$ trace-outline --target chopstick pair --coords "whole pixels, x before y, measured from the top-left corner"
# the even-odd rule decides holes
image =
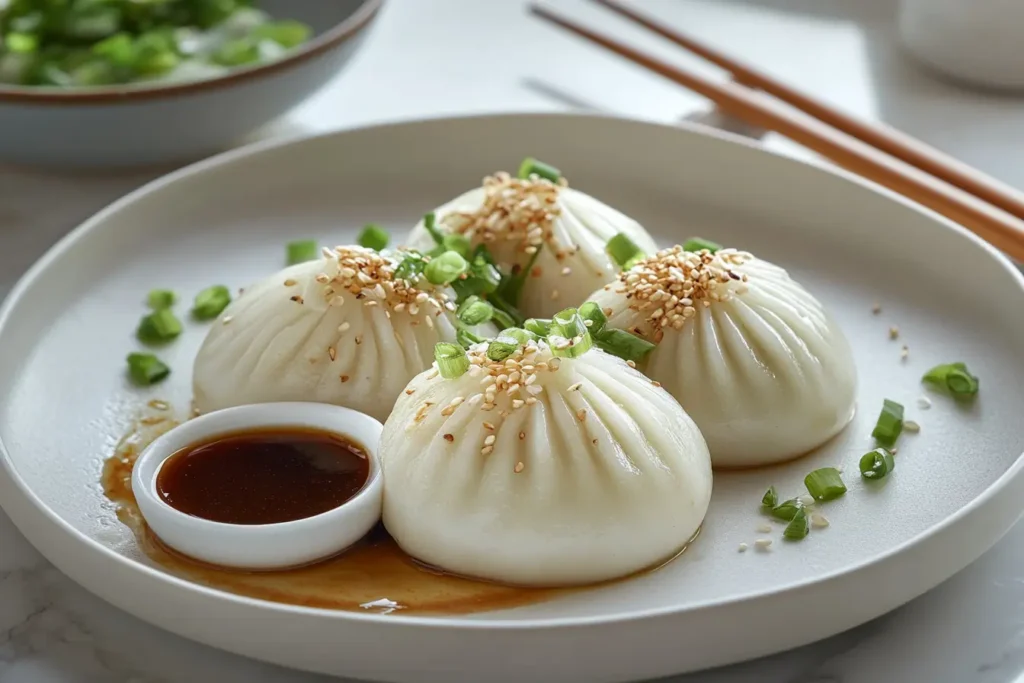
[[[626,58],[713,101],[722,112],[764,129],[774,131],[832,160],[839,165],[954,220],[1019,261],[1024,261],[1024,195],[1015,189],[907,135],[884,125],[859,120],[808,96],[720,52],[636,12],[615,0],[592,0],[733,74],[733,82],[719,82],[667,63],[611,37],[588,28],[539,4],[530,5],[533,14]]]

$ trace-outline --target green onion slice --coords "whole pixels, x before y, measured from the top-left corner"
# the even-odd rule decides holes
[[[798,499],[790,499],[779,504],[768,511],[770,515],[778,519],[788,521],[793,519],[799,511],[803,510],[803,505]]]
[[[404,280],[410,282],[415,281],[423,272],[426,266],[427,262],[420,253],[411,250],[401,252],[400,260],[394,272],[394,278]]]
[[[535,176],[548,180],[554,183],[558,183],[562,176],[561,172],[553,166],[530,157],[526,157],[522,162],[518,171],[518,178],[525,179]]]
[[[488,322],[494,317],[495,311],[494,307],[489,303],[476,296],[471,296],[462,303],[456,313],[458,320],[462,323],[469,326],[476,326]]]
[[[472,345],[480,343],[484,341],[483,338],[475,334],[465,327],[459,326],[456,332],[456,340],[460,346],[466,349],[470,348]]]
[[[154,289],[149,292],[147,296],[147,304],[151,309],[158,310],[172,307],[177,299],[176,295],[173,291],[164,289]]]
[[[626,269],[638,260],[643,259],[645,255],[638,245],[634,242],[624,233],[618,233],[607,242],[606,247],[606,251],[616,264],[622,269]]]
[[[972,398],[977,394],[979,387],[979,381],[977,377],[972,375],[964,363],[958,362],[957,363],[945,364],[934,367],[923,376],[922,381],[947,390],[956,398]]]
[[[863,455],[859,462],[859,467],[863,478],[871,480],[878,480],[887,476],[894,468],[895,464],[895,460],[892,453],[888,449],[882,448],[877,448]]]
[[[210,320],[216,318],[231,303],[231,297],[230,292],[226,286],[220,285],[215,285],[201,291],[195,296],[192,312],[193,316],[199,320]]]
[[[300,240],[288,243],[286,248],[288,265],[293,265],[317,259],[319,246],[315,240]]]
[[[179,336],[183,329],[181,323],[169,308],[161,308],[142,318],[136,332],[137,338],[145,344],[157,344],[169,341]]]
[[[806,488],[812,497],[818,501],[828,501],[833,500],[845,494],[847,489],[838,470],[832,467],[824,467],[809,473],[804,480]]]
[[[552,322],[550,319],[544,319],[530,318],[525,321],[524,326],[527,330],[541,337],[545,337],[550,333]]]
[[[444,241],[444,237],[440,230],[436,226],[436,214],[433,212],[429,212],[423,216],[424,227],[438,245],[443,245]]]
[[[147,353],[131,353],[127,357],[129,376],[135,384],[142,386],[148,386],[164,380],[170,373],[170,368],[154,355]]]
[[[440,342],[435,345],[434,356],[437,363],[440,374],[446,379],[455,379],[462,376],[468,369],[470,365],[469,359],[463,347],[456,344],[444,342]]]
[[[577,310],[587,326],[590,333],[596,336],[603,330],[607,322],[607,318],[599,305],[594,302],[587,301]]]
[[[490,360],[499,361],[506,359],[518,350],[520,346],[519,340],[510,336],[499,336],[490,342],[487,349],[487,356]]]
[[[461,234],[448,234],[443,237],[442,245],[446,251],[455,251],[468,260],[472,260],[472,245],[469,239],[465,236]]]
[[[639,362],[643,360],[649,352],[655,348],[655,344],[647,341],[626,331],[612,328],[605,328],[593,340],[599,348],[607,353],[617,356],[627,361]]]
[[[386,248],[390,240],[389,234],[382,228],[378,225],[370,223],[366,225],[358,236],[357,242],[360,246],[377,251],[380,251]]]
[[[698,237],[694,237],[687,240],[683,245],[684,251],[695,252],[707,250],[713,253],[721,249],[722,245],[706,239]]]
[[[882,410],[876,422],[872,435],[878,443],[888,448],[893,448],[903,429],[904,407],[900,404],[885,398]]]
[[[532,340],[536,340],[538,336],[529,331],[521,328],[511,327],[502,330],[499,334],[499,338],[506,337],[514,339],[522,345]]]
[[[429,282],[436,285],[446,285],[453,282],[469,269],[469,263],[456,252],[449,251],[444,253],[427,263],[424,270],[424,275]]]
[[[807,515],[805,510],[801,508],[797,510],[795,515],[783,531],[783,535],[786,539],[793,540],[801,540],[807,536],[809,532],[809,527]]]
[[[778,505],[778,495],[774,486],[770,486],[762,498],[761,503],[762,507],[773,508]]]

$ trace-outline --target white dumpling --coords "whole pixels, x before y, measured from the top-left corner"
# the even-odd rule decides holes
[[[536,176],[526,180],[511,177],[505,172],[484,178],[483,187],[471,190],[435,210],[437,226],[443,231],[465,234],[474,245],[486,243],[500,267],[509,272],[515,266],[526,267],[537,248],[539,253],[525,282],[518,307],[528,317],[549,317],[568,306],[577,305],[595,289],[611,281],[619,269],[605,251],[606,243],[618,233],[624,233],[643,250],[653,253],[658,247],[639,223],[587,194]],[[406,247],[423,251],[431,250],[436,244],[421,221],[410,234]]]
[[[790,459],[807,453],[841,431],[854,415],[857,374],[848,341],[823,306],[780,267],[733,249],[687,253],[677,246],[660,252],[619,275],[617,281],[594,293],[590,299],[604,309],[611,327],[627,330],[657,344],[641,365],[647,375],[660,382],[677,399],[702,430],[716,467],[756,466]]]
[[[549,586],[598,582],[656,566],[677,554],[697,534],[709,504],[713,479],[707,447],[697,427],[669,394],[617,357],[592,349],[576,359],[554,358],[544,342],[529,342],[504,361],[488,361],[483,343],[470,349],[471,369],[456,379],[444,379],[434,368],[417,376],[402,394],[384,428],[381,447],[385,485],[383,521],[390,534],[412,557],[451,572],[511,584]]]
[[[394,277],[395,259],[360,247],[339,247],[323,259],[291,266],[245,290],[212,326],[194,362],[193,379],[195,408],[202,413],[242,404],[287,401],[309,401],[335,404],[362,411],[384,422],[407,381],[432,364],[435,343],[456,339],[450,289],[435,288],[420,277],[414,285]],[[494,335],[495,329],[490,323],[477,332]]]

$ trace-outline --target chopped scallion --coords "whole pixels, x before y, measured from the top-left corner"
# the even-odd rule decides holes
[[[231,302],[230,292],[226,286],[220,285],[215,285],[201,291],[195,296],[192,313],[197,320],[210,320],[216,318]]]
[[[606,251],[612,259],[620,268],[625,269],[637,260],[644,258],[645,255],[636,243],[624,233],[618,233],[609,240],[606,245]]]
[[[174,292],[170,290],[160,289],[154,289],[149,292],[147,296],[147,305],[152,309],[157,310],[172,307],[176,301],[176,296]]]
[[[142,318],[136,332],[137,338],[145,344],[155,344],[164,343],[173,339],[180,335],[182,331],[182,324],[169,308],[161,308]]]
[[[390,240],[389,233],[378,225],[372,223],[365,225],[358,237],[357,242],[360,246],[377,251],[380,251],[386,248]]]
[[[799,511],[803,509],[803,505],[798,499],[790,499],[779,504],[768,511],[770,515],[778,519],[788,521],[793,519]]]
[[[312,240],[301,240],[288,243],[286,248],[287,252],[287,265],[293,265],[314,260],[318,257],[318,245],[316,241]]]
[[[578,312],[585,322],[591,335],[596,336],[602,331],[607,322],[607,318],[599,305],[593,302],[588,301],[578,308]]]
[[[530,332],[521,328],[511,327],[502,330],[499,334],[499,338],[504,337],[512,338],[519,342],[521,345],[537,338],[537,336]]]
[[[694,237],[689,239],[684,243],[683,248],[685,251],[692,252],[697,252],[705,249],[713,253],[721,249],[722,245],[715,243],[715,242],[698,237]]]
[[[156,383],[166,378],[170,373],[170,368],[154,355],[147,353],[131,353],[127,357],[129,376],[135,384],[142,386],[148,386]]]
[[[483,324],[491,320],[494,316],[495,310],[492,305],[476,296],[471,296],[462,303],[456,313],[458,320],[462,323],[469,326],[475,326]]]
[[[455,251],[468,260],[472,258],[472,245],[469,239],[465,236],[461,234],[448,234],[444,235],[442,245],[446,251]]]
[[[414,281],[422,274],[427,262],[419,252],[411,251],[402,252],[401,260],[394,272],[394,278],[411,282]]]
[[[444,342],[440,342],[435,345],[434,354],[441,376],[447,379],[454,379],[460,377],[468,370],[470,363],[469,359],[464,349],[460,345]]]
[[[786,539],[793,540],[801,540],[807,536],[809,532],[809,527],[807,515],[805,510],[801,508],[797,510],[795,515],[783,531],[783,535]]]
[[[599,348],[607,353],[617,356],[627,361],[640,362],[649,352],[655,348],[654,344],[645,340],[626,331],[612,328],[606,328],[596,335],[594,341]]]
[[[838,470],[832,467],[826,467],[815,470],[806,476],[804,482],[809,493],[816,501],[828,501],[833,500],[845,494],[847,489]]]
[[[468,349],[473,345],[484,341],[484,339],[477,335],[471,332],[468,328],[460,326],[456,331],[456,342],[464,348]]]
[[[555,167],[530,157],[526,157],[522,162],[518,171],[518,178],[525,179],[535,176],[548,180],[554,183],[558,183],[561,178],[561,172]]]
[[[423,216],[424,227],[434,240],[437,245],[443,245],[444,241],[444,237],[440,230],[436,226],[436,214],[433,212],[429,212]]]
[[[775,508],[778,504],[778,494],[774,486],[770,486],[762,498],[761,503],[762,507],[769,508]]]
[[[922,381],[947,390],[956,398],[960,399],[967,398],[972,398],[977,394],[979,387],[979,381],[977,377],[972,375],[964,363],[958,362],[957,363],[945,364],[934,367],[923,376]]]
[[[468,262],[456,252],[449,251],[444,253],[427,263],[424,270],[424,274],[428,281],[436,285],[446,285],[452,283],[468,270],[469,266]]]
[[[541,337],[545,337],[550,333],[552,322],[550,319],[544,319],[530,318],[525,321],[524,328],[533,333]]]
[[[487,356],[490,360],[497,361],[501,361],[509,357],[519,349],[520,343],[516,338],[509,336],[500,336],[490,342],[487,349]]]
[[[903,429],[904,407],[900,404],[885,398],[882,410],[876,422],[872,435],[878,443],[888,448],[893,448]]]
[[[878,448],[869,452],[862,456],[859,462],[860,472],[865,479],[876,480],[886,477],[894,468],[895,464],[895,460],[892,453],[888,449],[882,448]]]

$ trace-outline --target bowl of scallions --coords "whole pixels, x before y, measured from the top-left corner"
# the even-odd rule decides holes
[[[360,44],[384,0],[0,0],[0,162],[61,167],[121,167],[187,161],[221,151],[302,102],[337,74]]]

